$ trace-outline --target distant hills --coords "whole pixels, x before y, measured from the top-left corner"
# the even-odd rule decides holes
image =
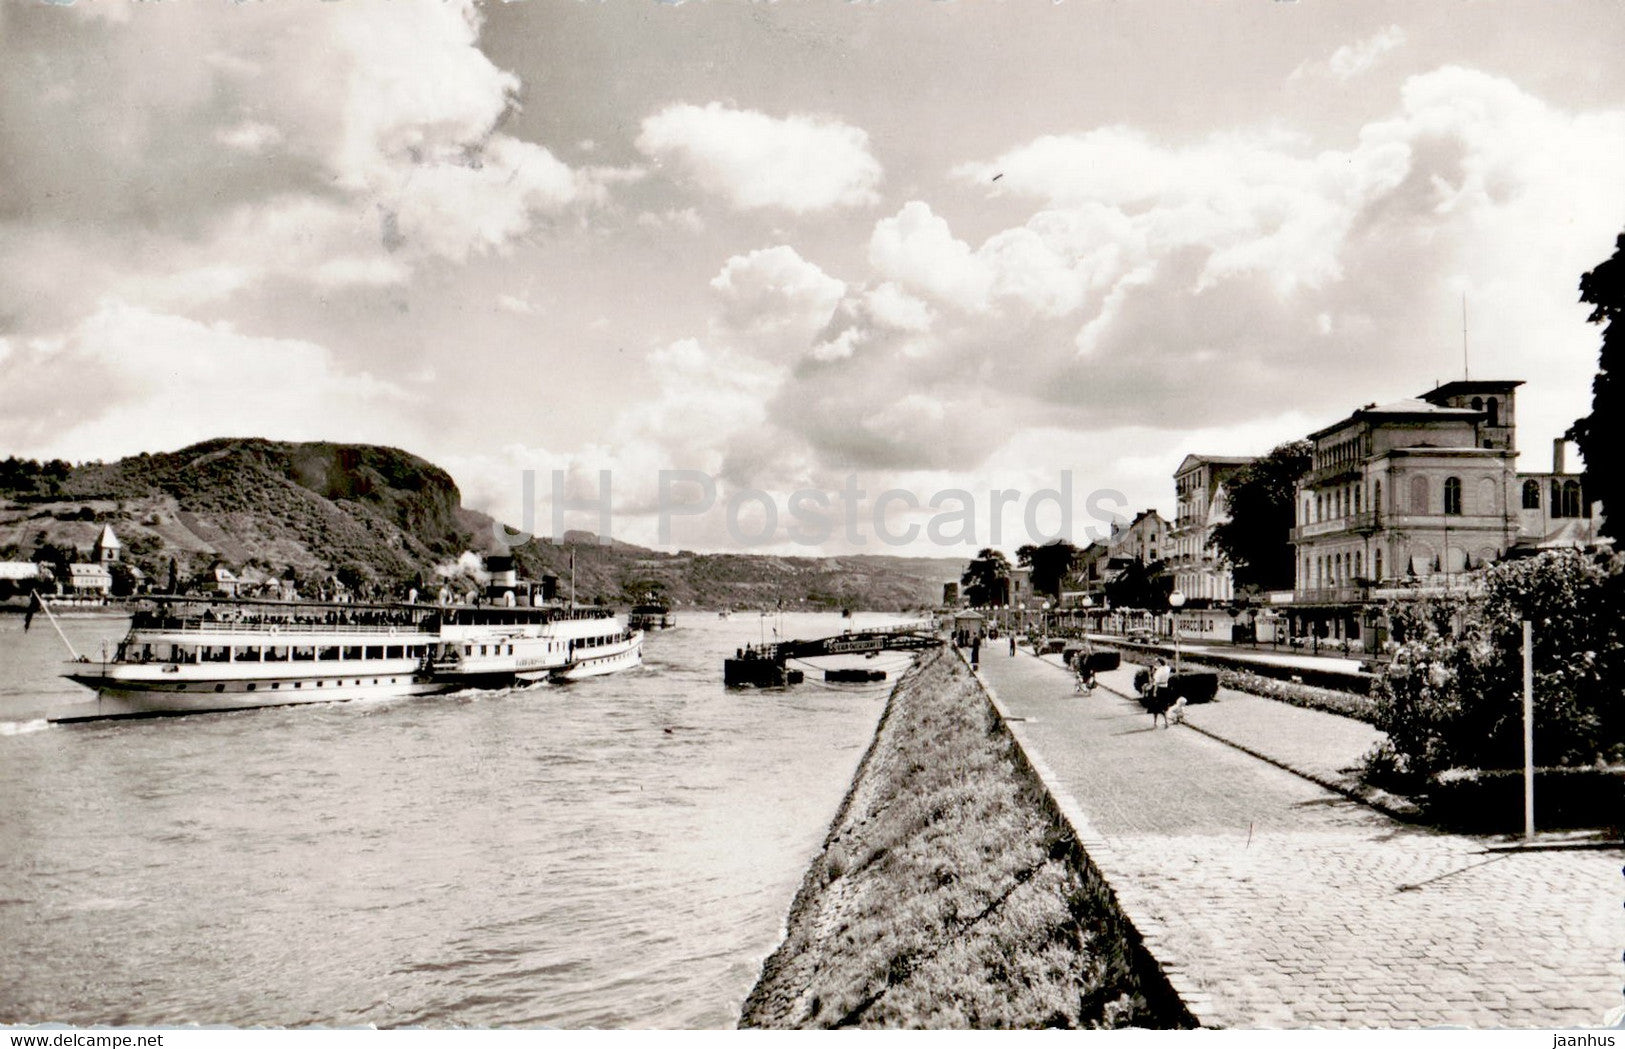
[[[494,543],[490,516],[463,507],[458,487],[447,472],[409,453],[389,447],[321,442],[296,443],[223,437],[169,453],[137,455],[111,463],[40,463],[12,458],[0,463],[0,560],[30,560],[49,547],[77,557],[87,552],[104,523],[111,523],[125,547],[125,558],[162,586],[173,562],[181,580],[195,579],[219,563],[251,578],[294,577],[307,595],[334,577],[371,596],[401,596],[408,587],[473,586],[478,579],[473,554],[512,553],[526,578],[556,575],[567,588],[572,554],[577,600],[625,604],[653,589],[673,604],[711,608],[810,607],[897,610],[937,605],[943,580],[958,578],[965,560],[876,556],[803,557],[745,554],[665,553],[617,541],[604,546],[588,533],[567,533],[562,542],[537,539],[509,551]]]

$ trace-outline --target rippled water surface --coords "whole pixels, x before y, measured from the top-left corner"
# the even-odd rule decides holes
[[[722,657],[765,630],[757,617],[692,614],[647,639],[643,669],[559,687],[59,726],[38,719],[89,695],[57,677],[63,644],[42,620],[24,635],[20,616],[0,616],[0,1021],[133,1024],[730,1027],[869,740],[884,702],[884,685],[733,694],[720,687]],[[122,620],[78,618],[62,625],[81,652],[123,634]],[[793,615],[781,619],[785,636],[820,636],[854,624],[833,616]]]

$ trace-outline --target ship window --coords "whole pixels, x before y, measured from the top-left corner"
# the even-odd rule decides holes
[[[324,646],[320,649],[318,658],[323,661],[336,661],[340,659],[340,648],[337,646]]]
[[[473,646],[464,646],[464,655],[471,656],[473,653]]]
[[[237,662],[256,662],[261,661],[261,648],[258,646],[245,646],[237,650],[235,658]]]
[[[302,687],[302,682],[293,682],[293,688],[298,689]]]
[[[274,690],[280,688],[280,682],[273,682],[270,687]]]
[[[482,657],[488,655],[488,645],[480,645],[479,648],[479,653]]]
[[[224,684],[216,684],[214,687],[214,691],[218,693],[224,691]]]
[[[342,656],[343,660],[361,660],[363,651],[361,646],[344,646]]]
[[[294,646],[291,651],[291,656],[294,661],[314,661],[316,658],[316,649],[312,646]]]
[[[266,648],[264,654],[265,661],[288,661],[288,648],[280,646]]]
[[[1531,479],[1525,481],[1522,487],[1522,508],[1527,509],[1540,509],[1540,487],[1536,480]]]
[[[205,646],[202,650],[202,661],[207,662],[229,662],[231,650],[229,646]]]
[[[367,646],[366,651],[366,659],[382,659],[384,656],[384,646]]]
[[[247,691],[255,691],[257,688],[257,683],[250,682],[247,686]]]
[[[314,683],[316,687],[320,688],[324,686],[324,681],[319,680]]]
[[[404,646],[388,646],[386,650],[386,657],[393,659],[402,657],[404,650]]]

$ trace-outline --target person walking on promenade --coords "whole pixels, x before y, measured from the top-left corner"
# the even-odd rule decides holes
[[[1159,658],[1153,668],[1147,687],[1147,700],[1146,705],[1152,715],[1154,729],[1159,715],[1163,720],[1164,728],[1168,727],[1167,709],[1172,705],[1172,698],[1167,694],[1171,679],[1171,669],[1164,659]]]
[[[979,669],[980,634],[976,634],[972,636],[970,647],[971,651],[970,659],[971,667],[974,670]]]
[[[1013,658],[1017,653],[1017,644],[1015,634],[1012,632],[1009,638],[1009,653]]]

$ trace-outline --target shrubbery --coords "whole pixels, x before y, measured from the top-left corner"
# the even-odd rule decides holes
[[[1403,640],[1375,691],[1375,725],[1389,736],[1387,744],[1368,759],[1367,778],[1403,788],[1423,789],[1446,769],[1505,769],[1522,767],[1522,620],[1533,622],[1535,764],[1549,768],[1625,762],[1625,715],[1619,685],[1625,672],[1625,580],[1619,559],[1555,550],[1532,558],[1500,564],[1487,571],[1487,594],[1481,602],[1432,602],[1394,611],[1395,634]]]

